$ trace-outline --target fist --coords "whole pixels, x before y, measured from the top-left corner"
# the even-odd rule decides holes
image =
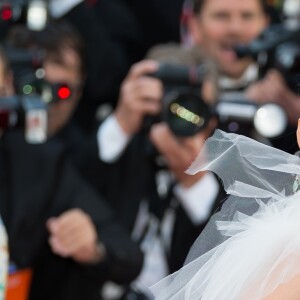
[[[98,239],[96,229],[89,215],[79,209],[72,209],[56,217],[50,218],[47,222],[47,228],[50,234],[49,243],[54,253],[63,257],[69,257],[80,263],[91,263],[100,261],[102,256],[97,245],[97,241]]]

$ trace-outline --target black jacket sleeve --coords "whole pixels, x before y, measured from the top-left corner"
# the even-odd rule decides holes
[[[92,219],[97,228],[99,239],[105,246],[107,254],[104,261],[96,265],[87,265],[83,266],[88,275],[93,277],[97,281],[111,280],[122,284],[131,282],[139,273],[142,265],[143,258],[138,246],[130,238],[130,234],[118,224],[115,216],[110,208],[94,189],[84,179],[72,165],[65,161],[60,160],[58,168],[60,168],[58,185],[55,195],[55,204],[54,213],[59,214],[61,211],[73,208],[79,208],[86,212]]]
[[[28,145],[23,139],[23,133],[19,134],[12,133],[5,138],[5,147],[7,154],[5,158],[8,170],[7,175],[9,179],[9,217],[8,231],[10,239],[10,251],[12,256],[20,266],[25,267],[34,263],[35,258],[39,256],[41,249],[47,246],[48,233],[46,227],[46,222],[49,217],[56,216],[72,208],[79,208],[90,215],[98,231],[99,239],[104,245],[107,250],[107,257],[105,261],[94,266],[79,266],[98,283],[107,280],[111,280],[120,283],[128,283],[138,275],[142,265],[142,255],[137,244],[131,241],[129,233],[119,225],[114,214],[105,202],[81,176],[74,167],[65,160],[64,150],[61,145],[55,142],[38,145]]]

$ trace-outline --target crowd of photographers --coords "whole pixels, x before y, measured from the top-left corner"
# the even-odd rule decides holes
[[[297,7],[290,9],[295,15],[283,18],[283,11],[291,1],[285,0],[279,8],[262,0],[209,0],[170,1],[98,0],[0,1],[1,14],[0,31],[0,214],[8,236],[9,268],[6,289],[7,299],[21,300],[100,299],[151,299],[148,288],[166,275],[182,267],[190,247],[201,232],[212,214],[222,206],[225,195],[218,178],[210,173],[201,173],[191,176],[184,172],[197,156],[205,141],[216,128],[244,134],[291,153],[296,151],[295,129],[300,113],[297,77],[300,50]],[[43,25],[41,8],[45,8],[49,19]],[[19,276],[21,283],[19,287],[11,284],[13,276]],[[37,9],[32,21],[28,22],[29,9]],[[12,296],[17,288],[23,291],[23,296]],[[182,38],[179,44],[180,14]],[[40,27],[32,27],[35,21]]]

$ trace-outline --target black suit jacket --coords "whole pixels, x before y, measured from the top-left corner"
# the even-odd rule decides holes
[[[4,134],[0,142],[1,148],[1,181],[0,185],[1,193],[0,209],[8,234],[11,259],[21,268],[26,267],[32,267],[34,272],[30,300],[95,299],[99,299],[98,292],[100,284],[107,279],[122,283],[130,282],[139,273],[142,263],[142,257],[138,247],[131,242],[128,233],[116,223],[114,215],[94,191],[64,159],[63,150],[57,143],[53,142],[40,145],[28,145],[23,138],[23,132],[14,132]],[[48,233],[45,226],[46,220],[52,216],[57,216],[70,208],[80,208],[91,216],[97,229],[99,237],[105,246],[108,254],[104,261],[96,265],[84,265],[76,263],[70,259],[65,259],[52,254],[48,244]]]
[[[152,156],[154,150],[150,145],[145,135],[139,134],[134,137],[120,159],[113,163],[105,163],[99,159],[98,148],[95,138],[86,147],[90,154],[84,156],[91,161],[85,163],[85,173],[91,183],[103,193],[107,199],[117,212],[119,220],[131,230],[134,225],[141,200],[148,200],[150,211],[160,219],[163,215],[165,210],[169,205],[171,199],[175,197],[170,189],[167,197],[163,198],[158,195],[155,175],[157,170],[159,169]],[[191,246],[204,228],[208,220],[199,225],[195,226],[189,218],[181,206],[177,205],[175,209],[175,222],[171,239],[171,249],[168,256],[169,267],[171,272],[178,270],[183,264]],[[220,190],[214,202],[211,214],[219,207],[222,200],[226,196],[220,183]],[[199,195],[199,201],[201,199],[201,195]]]
[[[85,161],[81,161],[81,169],[85,176],[89,181],[106,199],[116,212],[120,221],[130,230],[133,228],[139,208],[142,199],[146,199],[150,205],[150,211],[157,215],[161,215],[163,207],[161,200],[158,196],[156,187],[155,174],[157,168],[152,158],[148,153],[146,149],[148,145],[147,140],[143,134],[136,135],[122,155],[122,157],[115,162],[111,163],[107,163],[100,160],[96,135],[86,144],[85,150],[83,150]]]

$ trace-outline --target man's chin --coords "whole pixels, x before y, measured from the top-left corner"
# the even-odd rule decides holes
[[[240,78],[251,64],[253,63],[252,60],[245,58],[244,59],[226,60],[219,60],[220,72],[226,76],[236,79]]]
[[[232,64],[233,65],[227,66],[223,66],[221,70],[221,73],[225,76],[227,76],[234,79],[239,79],[244,73],[248,67],[249,65],[244,66],[246,65],[240,66],[242,65],[236,65],[236,66]]]

